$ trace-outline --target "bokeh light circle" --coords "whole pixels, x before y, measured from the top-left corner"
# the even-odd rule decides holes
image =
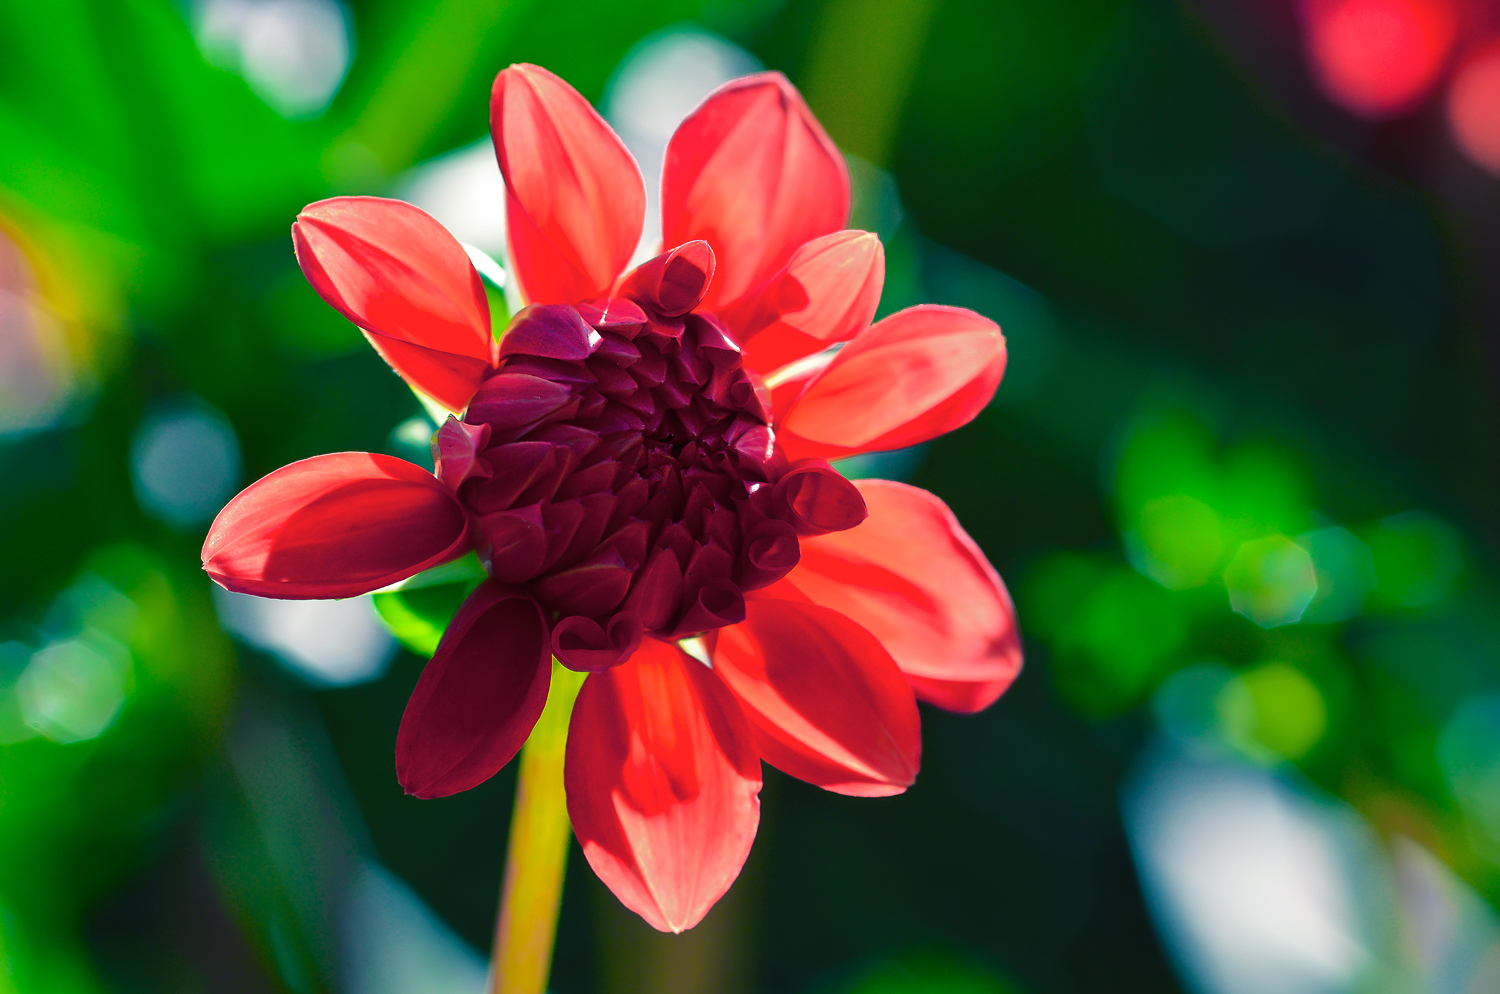
[[[1452,46],[1456,30],[1455,15],[1446,0],[1309,0],[1303,8],[1309,61],[1318,84],[1330,100],[1360,117],[1378,119],[1402,113],[1426,95],[1437,81]]]
[[[1500,177],[1500,39],[1495,39],[1467,59],[1454,75],[1446,100],[1447,117],[1455,142],[1474,163]]]

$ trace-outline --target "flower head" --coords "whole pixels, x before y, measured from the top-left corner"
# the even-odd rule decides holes
[[[293,463],[255,483],[221,511],[204,546],[204,568],[226,588],[272,597],[342,597],[371,591],[476,549],[490,576],[459,609],[412,695],[396,743],[398,776],[409,792],[429,798],[464,790],[492,776],[520,749],[546,702],[553,659],[588,674],[571,717],[565,777],[570,817],[590,864],[621,900],[661,930],[692,927],[736,877],[758,825],[759,760],[831,790],[860,796],[898,793],[915,780],[921,751],[917,698],[962,712],[986,708],[1013,680],[1022,662],[1011,603],[998,576],[938,498],[898,482],[845,480],[826,459],[917,444],[968,422],[986,405],[1004,372],[1004,342],[994,322],[958,308],[916,306],[871,325],[883,281],[883,251],[874,234],[844,230],[850,191],[842,159],[789,82],[774,72],[743,78],[718,89],[683,124],[668,147],[662,187],[664,253],[624,273],[642,230],[645,185],[629,152],[581,96],[551,72],[520,64],[498,74],[491,123],[506,191],[510,269],[527,304],[496,344],[483,288],[462,247],[434,220],[413,206],[379,198],[335,198],[305,208],[292,229],[299,262],[321,296],[353,321],[412,388],[455,412],[434,436],[435,474],[388,456],[346,452]]]

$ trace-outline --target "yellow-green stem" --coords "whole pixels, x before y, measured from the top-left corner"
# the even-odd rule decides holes
[[[517,785],[490,977],[490,994],[544,994],[549,973],[564,878],[570,828],[562,779],[567,731],[573,704],[585,676],[554,663],[547,705],[521,752]]]

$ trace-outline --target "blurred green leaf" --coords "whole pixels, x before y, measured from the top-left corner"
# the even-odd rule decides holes
[[[1308,528],[1310,503],[1306,474],[1282,450],[1266,444],[1253,442],[1236,446],[1225,453],[1219,476],[1219,485],[1224,516],[1239,538],[1250,538],[1270,530],[1292,535]]]
[[[391,46],[378,72],[365,77],[370,87],[366,101],[349,131],[335,146],[329,162],[340,186],[358,182],[357,174],[350,172],[351,149],[360,149],[375,160],[365,165],[392,174],[412,164],[425,152],[431,154],[434,135],[446,124],[475,75],[483,75],[483,57],[505,41],[523,19],[534,0],[434,0],[407,6],[405,29],[397,34],[400,44]]]
[[[1373,555],[1377,582],[1371,601],[1384,608],[1426,608],[1441,603],[1451,595],[1464,567],[1463,542],[1451,525],[1426,512],[1409,512],[1385,518],[1364,533],[1364,537]]]
[[[1328,709],[1319,688],[1301,670],[1286,663],[1274,661],[1262,664],[1242,674],[1240,678],[1248,692],[1254,707],[1254,719],[1251,735],[1259,744],[1288,759],[1297,760],[1308,754],[1322,739],[1328,727]]]
[[[1214,461],[1215,441],[1211,432],[1198,420],[1179,414],[1152,413],[1135,418],[1126,425],[1115,472],[1114,489],[1123,529],[1128,533],[1136,531],[1142,510],[1150,501],[1165,497],[1185,496],[1210,508],[1217,504],[1219,490]]]
[[[1041,563],[1028,583],[1022,614],[1030,620],[1032,630],[1048,640],[1052,646],[1051,673],[1063,695],[1085,712],[1100,715],[1113,714],[1135,705],[1163,677],[1189,635],[1188,616],[1177,596],[1122,565],[1074,554],[1058,554]]]
[[[490,310],[492,334],[498,342],[510,323],[511,315],[509,307],[503,292],[497,290],[487,282],[484,287]]]
[[[411,651],[427,657],[432,656],[448,624],[469,593],[478,585],[478,581],[465,581],[412,588],[375,594],[373,600],[378,613],[396,637]]]
[[[83,908],[130,872],[152,842],[185,783],[212,748],[225,719],[232,682],[231,646],[217,626],[202,573],[184,574],[139,544],[119,543],[91,553],[68,587],[55,596],[22,652],[28,657],[14,686],[1,688],[36,734],[0,747],[0,901],[35,928],[65,937]],[[89,665],[77,665],[85,648],[93,653]],[[99,659],[118,666],[117,670],[97,665]],[[39,985],[33,990],[72,989]]]
[[[1266,629],[1297,622],[1301,619],[1317,592],[1317,580],[1313,562],[1306,549],[1282,535],[1275,534],[1243,543],[1225,569],[1224,576],[1232,609]]]
[[[1202,586],[1214,577],[1224,556],[1225,541],[1223,520],[1218,511],[1205,502],[1187,494],[1176,493],[1150,499],[1140,506],[1135,530],[1124,535],[1126,547],[1136,568],[1169,589],[1180,590]]]
[[[846,988],[846,994],[1020,994],[1019,989],[977,964],[956,957],[926,955],[903,958],[894,962],[883,962],[871,967],[857,980]]]
[[[1277,533],[1296,534],[1311,523],[1305,474],[1282,450],[1259,443],[1243,443],[1221,453],[1209,428],[1190,414],[1160,411],[1139,416],[1127,424],[1116,468],[1115,493],[1125,545],[1134,567],[1171,590],[1186,590],[1203,586],[1215,579],[1244,543]]]

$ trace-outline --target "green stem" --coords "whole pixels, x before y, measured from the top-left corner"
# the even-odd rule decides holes
[[[573,704],[585,676],[565,668],[554,661],[551,686],[545,709],[522,750],[490,978],[489,994],[544,994],[550,968],[565,871],[570,829],[562,780],[567,732]]]

